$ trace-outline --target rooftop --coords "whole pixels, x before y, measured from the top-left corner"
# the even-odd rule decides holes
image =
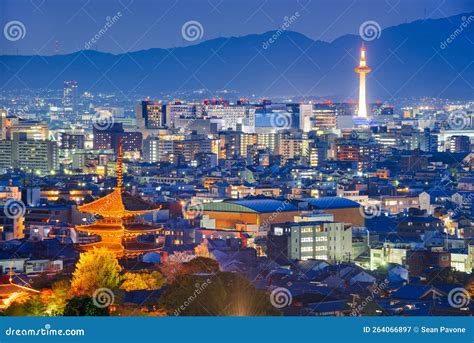
[[[254,200],[242,200],[228,201],[207,203],[202,205],[204,211],[229,212],[263,213],[270,213],[278,211],[283,212],[297,211],[298,209],[296,206],[286,201],[271,199],[258,199]]]
[[[356,208],[360,207],[360,204],[352,200],[346,198],[340,197],[326,197],[322,198],[304,198],[299,200],[309,203],[312,206],[318,209],[329,209],[350,208]]]

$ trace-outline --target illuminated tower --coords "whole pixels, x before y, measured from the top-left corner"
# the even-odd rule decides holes
[[[78,206],[79,211],[83,213],[89,213],[96,219],[92,222],[76,226],[77,230],[83,233],[79,247],[80,250],[88,250],[98,247],[104,247],[115,253],[119,257],[133,258],[149,252],[160,251],[164,245],[164,236],[160,235],[162,228],[148,224],[136,217],[159,212],[160,206],[149,203],[140,198],[134,196],[125,191],[123,187],[123,152],[121,139],[119,144],[116,170],[117,180],[117,185],[112,192],[105,196],[89,203]]]
[[[359,99],[357,116],[354,118],[357,124],[368,124],[370,120],[368,116],[367,110],[366,97],[366,75],[372,70],[367,66],[366,59],[366,50],[364,46],[362,46],[360,52],[360,59],[359,66],[355,68],[355,72],[358,73],[360,78],[359,83]]]

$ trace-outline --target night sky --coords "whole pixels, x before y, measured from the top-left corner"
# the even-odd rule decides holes
[[[3,34],[0,38],[0,54],[37,54],[41,55],[64,54],[83,49],[85,44],[104,26],[108,19],[120,12],[121,16],[94,46],[95,50],[116,53],[139,50],[157,47],[166,48],[187,45],[222,36],[239,36],[275,30],[284,22],[284,17],[290,17],[299,12],[298,19],[291,25],[290,30],[302,33],[311,38],[329,41],[348,33],[356,34],[361,23],[368,20],[376,20],[382,28],[425,18],[440,18],[474,11],[474,1],[468,0],[287,0],[106,0],[0,0],[0,17],[2,29],[9,21],[20,21],[26,29],[26,35],[22,40],[8,41]],[[183,39],[180,31],[183,24],[191,20],[199,21],[204,30],[202,40],[190,42]]]

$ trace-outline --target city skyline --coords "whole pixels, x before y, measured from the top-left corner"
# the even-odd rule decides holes
[[[88,341],[174,341],[199,340],[201,334],[182,318],[180,330],[159,329],[179,316],[199,320],[204,341],[276,341],[324,340],[314,328],[331,320],[347,324],[347,330],[334,330],[324,342],[357,341],[355,331],[366,337],[361,342],[392,340],[471,341],[474,304],[474,8],[472,1],[405,0],[277,1],[191,0],[154,2],[147,0],[74,0],[67,4],[54,0],[2,1],[0,49],[0,318],[17,317],[16,324],[0,329],[1,336],[64,336],[87,336]],[[239,331],[238,317],[282,317],[277,322],[290,327],[291,339],[273,338],[258,324]],[[235,327],[218,335],[213,323],[219,316],[219,328],[229,319]],[[180,40],[174,48],[146,48],[158,44],[171,44]],[[135,336],[114,338],[122,329]],[[36,316],[41,330],[29,329]],[[106,322],[118,325],[106,334]],[[298,317],[301,325],[293,327],[291,317]],[[91,320],[101,328],[80,325]],[[275,29],[269,32],[267,21],[275,22]],[[443,326],[437,326],[435,317],[443,318]],[[31,49],[36,55],[21,55]]]

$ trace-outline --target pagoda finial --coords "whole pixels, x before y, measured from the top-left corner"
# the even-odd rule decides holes
[[[117,186],[117,188],[122,189],[123,187],[123,158],[122,141],[122,137],[119,138],[118,147],[118,155],[116,165]]]

